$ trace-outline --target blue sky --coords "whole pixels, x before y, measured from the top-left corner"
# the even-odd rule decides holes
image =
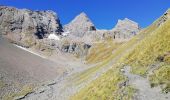
[[[13,6],[19,8],[25,8],[35,10],[52,10],[56,12],[59,15],[61,22],[63,25],[68,23],[77,15],[82,12],[85,12],[96,26],[99,29],[110,29],[114,27],[117,22],[118,19],[122,19],[126,18],[126,17],[139,23],[141,27],[145,27],[149,25],[156,19],[162,15],[169,7],[170,9],[170,0],[0,0],[0,5]]]

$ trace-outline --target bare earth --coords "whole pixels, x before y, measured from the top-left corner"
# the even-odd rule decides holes
[[[150,84],[147,78],[142,77],[138,75],[133,75],[135,74],[130,73],[130,67],[128,66],[125,67],[125,71],[124,75],[126,75],[128,77],[129,81],[129,85],[132,85],[136,90],[137,88],[137,92],[135,96],[134,100],[169,100],[170,98],[170,93],[166,94],[161,93],[161,88],[159,87],[152,88],[151,89]]]
[[[2,97],[3,96],[5,92],[14,91],[18,91],[14,89],[18,84],[18,88],[22,87],[24,85],[29,84],[33,84],[40,83],[42,82],[51,80],[62,74],[65,70],[62,66],[56,63],[40,57],[23,50],[17,47],[10,43],[9,43],[4,39],[0,38],[0,81],[1,81],[6,85],[2,87],[4,88],[0,88],[0,97]]]

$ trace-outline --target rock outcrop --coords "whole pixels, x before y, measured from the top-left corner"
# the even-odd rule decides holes
[[[114,34],[114,39],[129,39],[134,36],[139,32],[140,28],[138,24],[138,23],[135,22],[127,18],[123,19],[125,20],[118,20],[118,22],[114,28],[112,30]]]
[[[118,40],[124,41],[129,39],[135,35],[139,32],[139,26],[137,23],[126,18],[123,20],[119,20],[116,26],[111,30],[96,30],[96,28],[94,25],[85,13],[82,13],[77,16],[68,24],[64,26],[64,29],[62,26],[58,17],[56,13],[52,11],[33,11],[25,9],[18,9],[13,7],[1,6],[0,7],[0,34],[5,37],[19,45],[20,45],[24,47],[33,47],[41,51],[45,51],[54,50],[58,49],[63,52],[68,53],[77,54],[75,55],[83,56],[87,54],[88,50],[94,42],[102,40],[104,40],[104,41],[109,39]]]
[[[170,18],[170,9],[168,9],[158,20],[157,22],[157,26],[159,26]]]
[[[36,44],[37,39],[42,39],[48,37],[49,34],[61,34],[62,30],[62,26],[60,23],[60,21],[56,13],[52,11],[33,11],[25,9],[18,9],[13,7],[1,6],[0,7],[0,33],[9,39],[22,44],[25,46],[29,47],[32,45]]]
[[[114,40],[115,41],[120,42],[127,41],[134,36],[140,31],[140,27],[139,27],[138,23],[135,22],[126,18],[123,20],[118,20],[118,22],[115,27],[111,30],[99,30],[86,32],[86,33],[83,38],[83,39],[85,42],[90,44],[91,43],[102,40],[104,41],[110,39]]]
[[[79,36],[77,37],[82,37],[87,33],[85,32],[91,31],[95,31],[96,29],[96,27],[94,25],[85,13],[84,12],[79,15],[74,18],[76,19],[74,19],[68,24],[64,26],[64,30],[67,31],[72,35]]]

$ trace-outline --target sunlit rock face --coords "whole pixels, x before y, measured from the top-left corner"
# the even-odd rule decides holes
[[[117,39],[128,39],[134,36],[140,31],[140,27],[139,27],[138,23],[135,22],[127,18],[123,19],[125,20],[118,20],[118,22],[114,28],[112,30],[114,33],[114,38]]]
[[[95,31],[96,29],[96,27],[94,25],[85,13],[82,13],[80,14],[73,19],[70,23],[64,26],[64,30],[67,31],[69,31],[71,35],[74,35],[79,37],[83,37],[87,32],[91,31]]]
[[[33,11],[25,9],[18,9],[13,7],[1,6],[0,7],[0,34],[2,34],[9,39],[10,39],[16,42],[19,42],[25,45],[29,46],[35,44],[36,40],[37,39],[41,39],[46,38],[51,34],[61,34],[62,30],[62,25],[61,27],[60,21],[56,13],[52,11]]]

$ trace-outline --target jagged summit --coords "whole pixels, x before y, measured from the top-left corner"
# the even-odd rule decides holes
[[[139,26],[137,22],[130,20],[131,19],[125,18],[125,19],[121,20],[119,18],[118,23],[116,24],[115,28],[122,28],[123,26],[124,28],[127,27],[128,28],[129,27],[139,28]],[[128,26],[128,27],[127,26]]]
[[[93,31],[97,29],[96,28],[92,22],[84,12],[81,13],[77,16],[68,24],[64,26],[64,30],[67,31],[68,31],[73,35],[81,37],[84,36],[85,33],[89,31]]]
[[[80,14],[75,17],[78,18],[82,18],[83,17],[89,19],[86,13],[85,12],[81,12]]]
[[[118,20],[117,24],[116,25],[112,30],[112,32],[113,30],[115,34],[115,38],[117,38],[128,39],[135,35],[140,31],[140,27],[138,23],[127,18],[126,18],[122,20]]]
[[[74,18],[71,22],[72,23],[83,21],[84,22],[90,22],[90,24],[93,24],[89,18],[88,17],[86,13],[84,12],[82,12]]]

